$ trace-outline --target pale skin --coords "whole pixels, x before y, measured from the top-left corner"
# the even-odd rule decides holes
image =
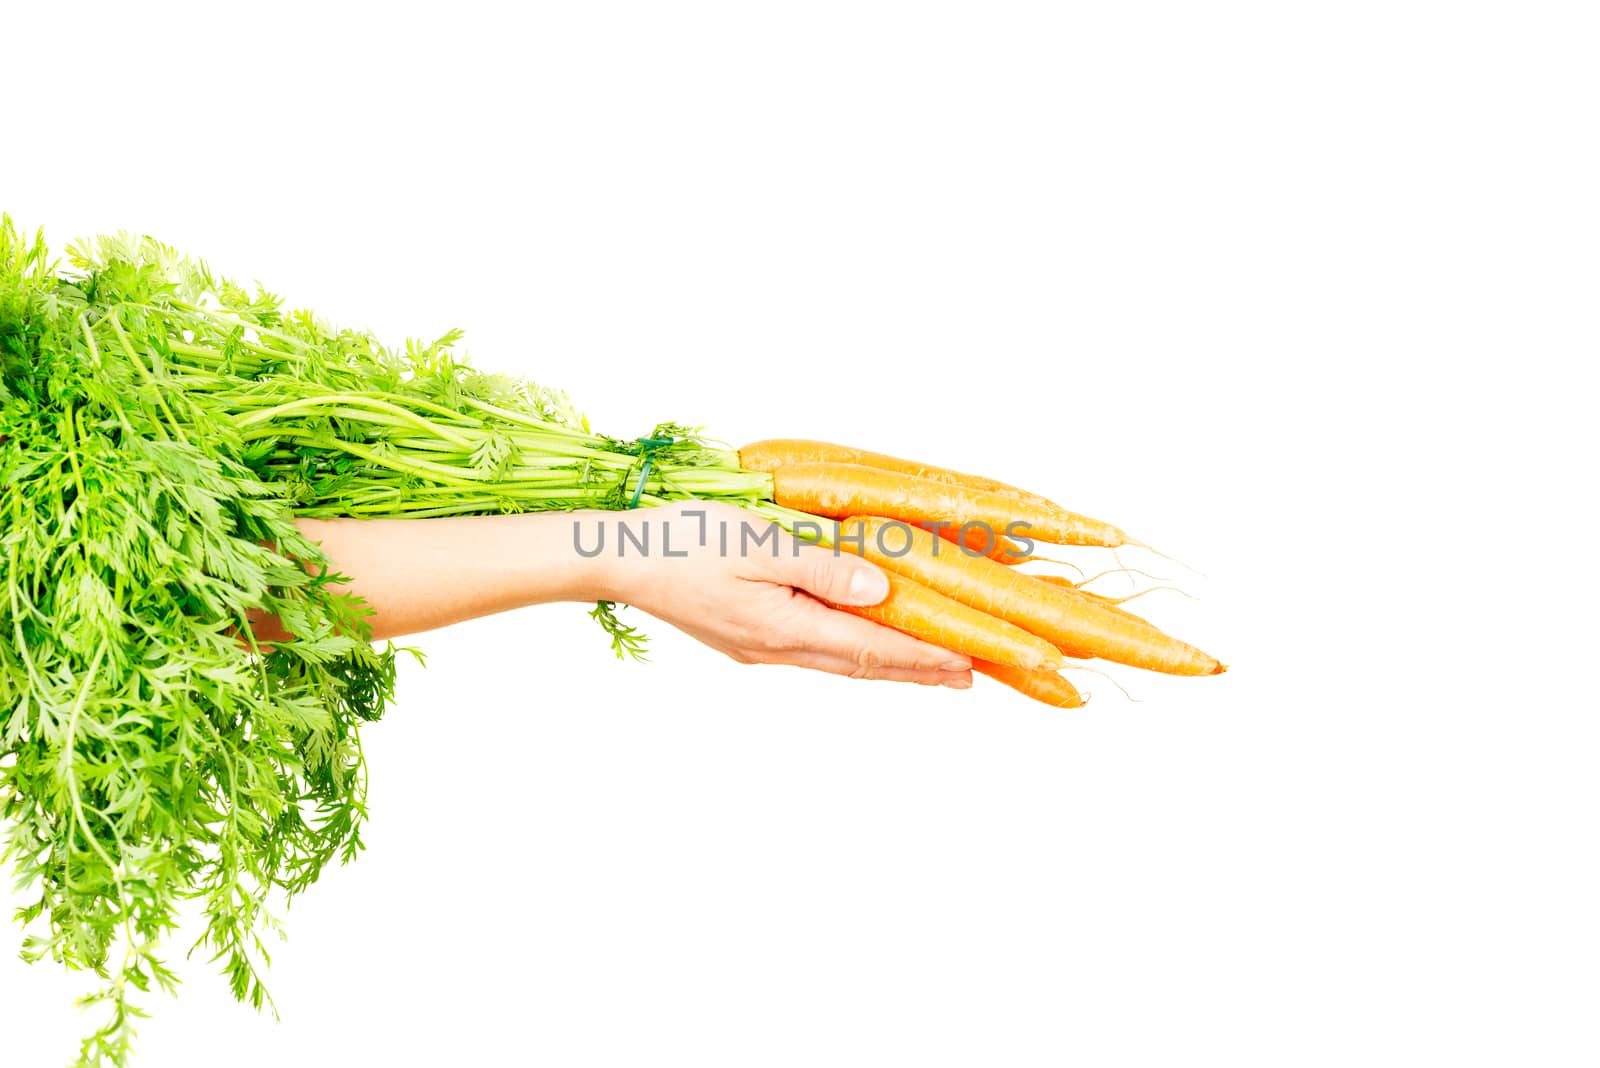
[[[874,604],[887,595],[887,581],[876,565],[850,554],[794,542],[788,535],[740,552],[740,524],[762,522],[731,506],[692,502],[626,513],[596,511],[410,520],[302,519],[298,524],[329,556],[337,573],[352,577],[347,587],[370,603],[375,639],[394,638],[535,604],[605,600],[631,605],[659,618],[740,663],[792,665],[851,677],[969,688],[970,660],[827,604]],[[633,541],[618,555],[618,522],[626,522],[637,538],[648,529],[650,553],[638,552]],[[269,620],[256,622],[256,637],[267,642],[283,633]],[[587,558],[574,547],[575,523],[580,545],[592,552],[605,526],[605,550]],[[725,552],[717,534],[725,522],[731,535]]]

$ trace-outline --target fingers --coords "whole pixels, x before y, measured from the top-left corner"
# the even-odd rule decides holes
[[[792,539],[781,544],[774,556],[752,556],[764,578],[796,588],[828,603],[858,606],[877,604],[889,594],[888,579],[876,565],[854,555],[819,546],[798,545]]]
[[[970,667],[969,658],[854,615],[833,609],[809,597],[797,596],[792,603],[792,615],[785,623],[795,637],[794,651],[816,654],[845,662],[856,677],[879,678],[884,671],[903,671],[921,674],[966,674]]]
[[[776,644],[760,660],[796,665],[853,677],[945,685],[963,689],[972,686],[969,658],[828,605],[862,606],[880,603],[889,593],[889,580],[877,565],[853,555],[818,546],[799,544],[785,535],[772,555],[747,556],[758,578],[799,591],[786,606],[790,610],[780,624]]]
[[[957,689],[966,689],[972,687],[971,671],[923,670],[893,667],[864,667],[859,660],[821,653],[798,651],[784,656],[774,662],[854,678],[913,683],[923,685],[941,685]]]

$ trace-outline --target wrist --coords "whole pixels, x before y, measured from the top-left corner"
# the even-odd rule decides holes
[[[636,558],[619,559],[611,525],[618,513],[595,510],[582,510],[565,513],[533,515],[524,518],[538,522],[538,548],[523,557],[529,580],[546,588],[547,599],[585,602],[603,600],[631,603],[637,584],[640,560]]]

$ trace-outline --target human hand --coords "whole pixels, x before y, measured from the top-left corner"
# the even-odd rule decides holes
[[[802,543],[778,529],[769,534],[767,521],[732,506],[703,502],[688,502],[627,513],[584,513],[581,544],[591,548],[603,537],[603,549],[593,561],[601,566],[602,597],[640,608],[739,662],[794,665],[852,677],[967,688],[971,686],[970,659],[825,604],[875,605],[889,593],[887,580],[876,566],[858,557]]]

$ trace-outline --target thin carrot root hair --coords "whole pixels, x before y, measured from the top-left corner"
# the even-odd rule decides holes
[[[1131,571],[1124,564],[1117,549],[1113,548],[1111,551],[1111,555],[1121,571],[1127,577],[1127,584],[1130,591],[1136,591],[1138,587],[1132,576]]]
[[[1168,584],[1150,587],[1118,598],[1107,598],[1111,603],[1119,605],[1157,591],[1169,591],[1178,593],[1191,600],[1199,600],[1196,596],[1175,585]]]
[[[1132,703],[1144,703],[1141,699],[1135,697],[1111,675],[1105,671],[1080,664],[1074,663],[1065,666],[1062,670],[1082,671],[1095,674],[1106,679],[1121,692],[1126,699]],[[1085,694],[1085,699],[1089,696]]]
[[[1047,557],[1035,554],[1031,554],[1019,562],[1023,564],[1036,562],[1047,563],[1071,569],[1081,578],[1084,574],[1083,569],[1078,565],[1070,561]],[[1046,576],[1034,576],[1042,578]]]
[[[1062,576],[1035,575],[1034,578],[1058,586],[1068,586],[1108,604],[1119,605],[1157,591],[1170,591],[1178,593],[1191,600],[1198,600],[1199,598],[1178,586],[1171,583],[1153,586],[1119,597],[1112,597],[1096,594],[1084,588],[1093,578],[1079,583],[1074,583]]]
[[[1084,587],[1100,579],[1118,574],[1138,575],[1156,582],[1167,583],[1174,581],[1170,577],[1158,576],[1140,569],[1125,567],[1119,567],[1104,570],[1075,584],[1080,588]]]
[[[1154,548],[1146,543],[1130,538],[1124,538],[1124,545],[1137,547],[1178,565],[1203,579],[1207,577],[1205,573],[1178,558]]]

